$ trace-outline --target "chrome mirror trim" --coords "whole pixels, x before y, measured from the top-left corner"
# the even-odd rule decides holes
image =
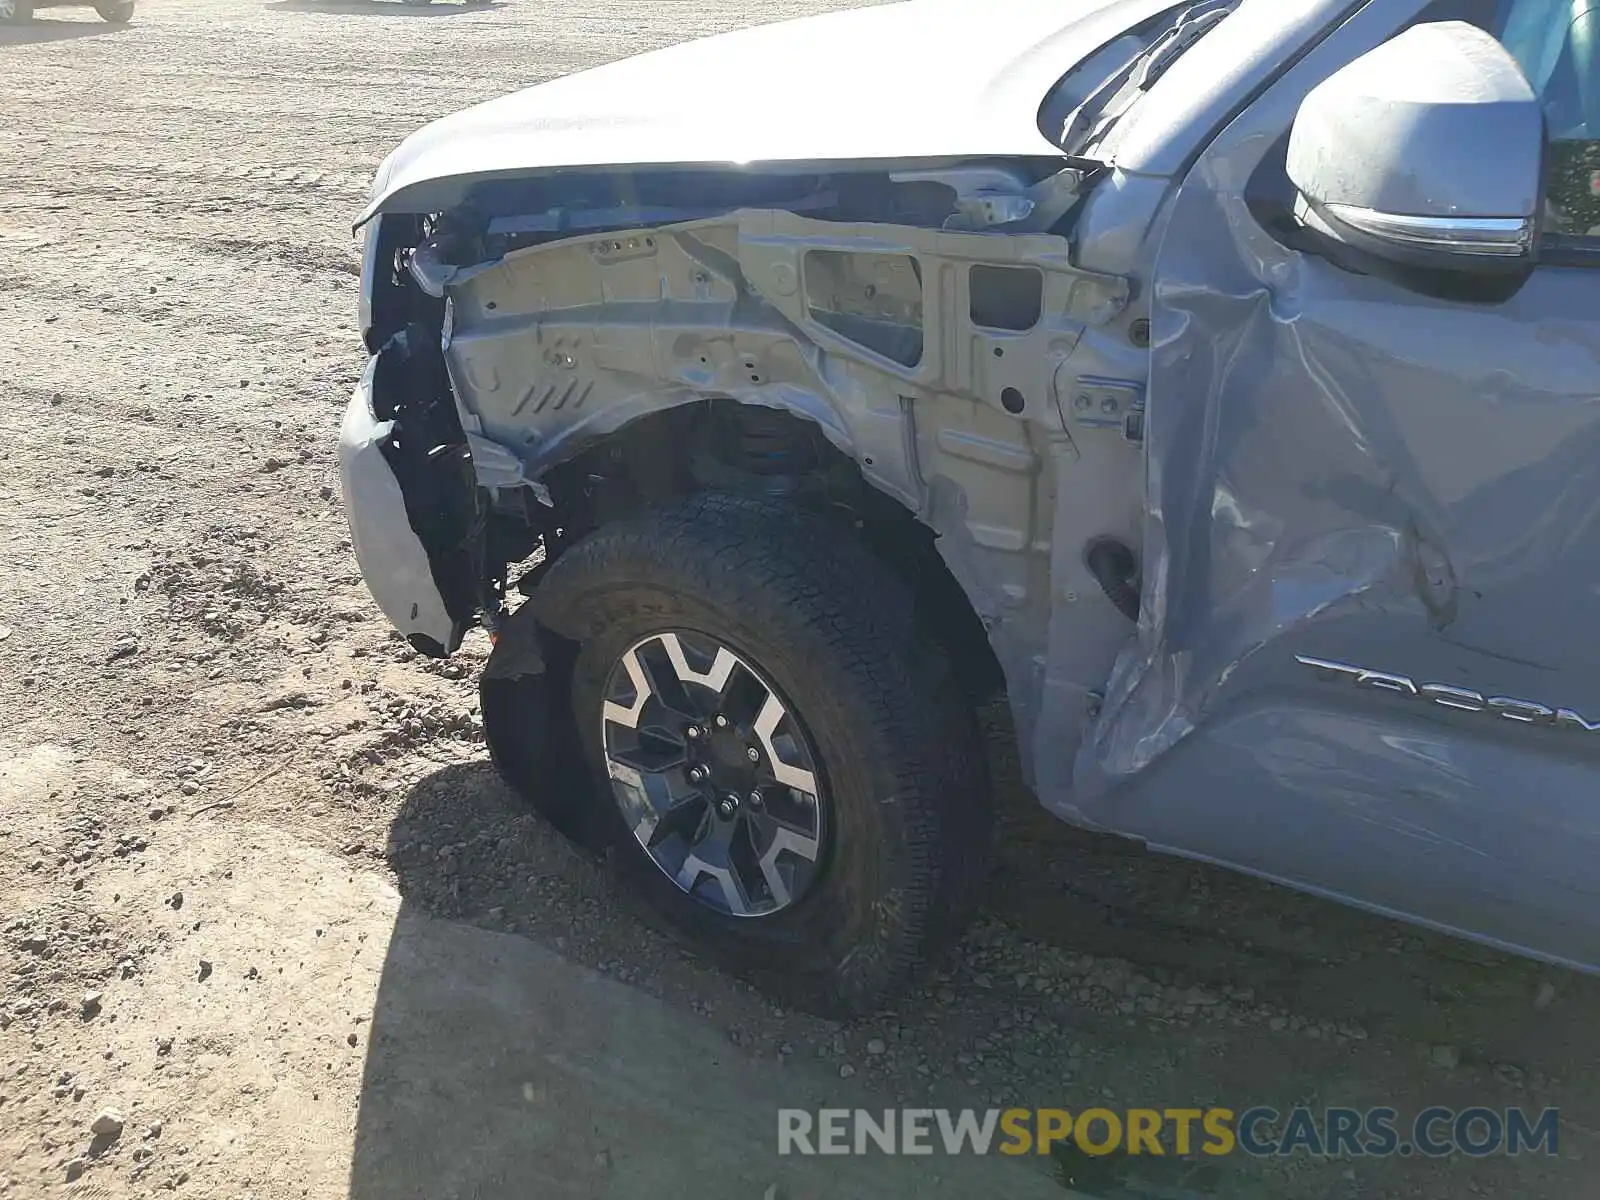
[[[1326,215],[1359,232],[1392,244],[1445,253],[1506,258],[1523,257],[1531,252],[1534,239],[1534,222],[1528,218],[1430,216],[1391,214],[1351,205],[1332,203],[1323,206]]]

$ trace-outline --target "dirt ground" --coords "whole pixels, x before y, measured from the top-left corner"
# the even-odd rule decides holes
[[[424,120],[525,84],[680,39],[827,5],[784,0],[755,9],[725,0],[513,0],[416,10],[382,0],[142,0],[137,24],[118,30],[71,9],[0,37],[0,1195],[276,1197],[988,1195],[1216,1196],[1591,1198],[1600,1186],[1597,983],[1071,831],[1042,817],[1014,782],[1001,786],[1006,831],[980,921],[924,988],[881,1017],[844,1027],[785,1011],[676,948],[617,889],[605,868],[571,851],[518,805],[485,762],[474,699],[481,639],[448,665],[421,660],[391,635],[363,591],[340,512],[334,432],[363,359],[354,328],[359,255],[348,228],[381,155]],[[1216,1161],[1203,1170],[1162,1161],[781,1160],[775,1155],[777,1106],[882,1103],[1174,1106],[1560,1106],[1558,1158]]]

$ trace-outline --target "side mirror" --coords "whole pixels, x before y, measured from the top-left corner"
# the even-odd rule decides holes
[[[1491,35],[1461,21],[1417,25],[1341,69],[1307,94],[1295,120],[1287,152],[1287,172],[1298,193],[1295,216],[1303,226],[1355,253],[1364,265],[1454,275],[1506,275],[1531,266],[1541,205],[1545,133],[1541,105],[1514,58]]]

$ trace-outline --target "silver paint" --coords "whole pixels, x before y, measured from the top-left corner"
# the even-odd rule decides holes
[[[1593,725],[1582,713],[1600,712],[1600,645],[1590,636],[1600,571],[1600,272],[1578,266],[1542,265],[1508,298],[1475,303],[1437,299],[1286,245],[1260,222],[1247,197],[1313,87],[1420,16],[1422,5],[1398,1],[1365,5],[1250,104],[1201,153],[1161,218],[1152,297],[1153,349],[1146,422],[1148,473],[1145,618],[1109,681],[1103,716],[1080,751],[1073,804],[1081,818],[1171,849],[1552,960],[1600,966],[1594,751],[1570,733]],[[1340,677],[1386,688],[1399,704],[1324,685],[1296,657],[1332,663]],[[1179,67],[1204,72],[1209,38]],[[1405,664],[1401,673],[1344,667],[1370,663]],[[1559,695],[1566,705],[1516,699]]]
[[[1025,773],[1048,808],[1073,821],[1558,962],[1600,968],[1599,839],[1587,712],[1600,712],[1600,644],[1589,637],[1600,584],[1600,271],[1545,264],[1508,297],[1468,304],[1342,268],[1263,224],[1246,191],[1271,168],[1308,93],[1423,15],[1422,0],[1250,0],[1187,51],[1089,152],[1105,169],[1086,187],[1077,163],[1024,190],[1006,166],[1052,153],[1037,122],[1061,118],[1087,91],[1046,81],[1080,60],[1113,69],[1134,23],[1163,5],[1102,0],[1076,25],[1016,0],[942,33],[924,2],[679,48],[495,102],[420,132],[385,163],[369,213],[448,209],[476,183],[592,164],[791,163],[944,174],[959,198],[953,229],[820,220],[796,211],[755,208],[554,240],[438,280],[450,303],[446,355],[480,485],[535,489],[550,466],[647,415],[712,394],[809,419],[880,489],[930,525],[1005,668]],[[910,366],[842,337],[808,308],[807,253],[834,250],[857,264],[911,258],[923,265],[922,355]],[[973,325],[965,300],[966,267],[1009,262],[1043,270],[1048,301],[1038,329],[1005,333]],[[1136,630],[1108,602],[1082,560],[1087,541],[1112,534],[1140,551],[1144,604]],[[872,58],[871,94],[825,88],[823,110],[795,102],[801,76],[836,56]],[[750,120],[722,122],[729,79],[752,74]],[[853,33],[892,26],[918,52],[886,57]],[[1144,443],[1129,440],[1125,409],[1142,412]],[[999,401],[1006,386],[1028,398],[1020,416]]]

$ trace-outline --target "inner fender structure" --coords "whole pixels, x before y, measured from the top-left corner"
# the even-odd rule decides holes
[[[937,550],[981,621],[1005,676],[1028,776],[1042,791],[1067,788],[1070,757],[1130,624],[1097,584],[1081,550],[1096,535],[1138,546],[1142,481],[1137,429],[1146,356],[1115,324],[1129,305],[1127,281],[1073,267],[1066,239],[1047,233],[966,232],[922,224],[814,218],[783,209],[745,207],[698,219],[564,237],[549,231],[549,216],[446,214],[405,260],[405,285],[445,300],[441,343],[456,414],[485,509],[559,524],[570,476],[551,472],[650,416],[715,401],[781,412],[809,423],[870,485],[934,531]],[[1035,778],[1034,763],[1047,758],[1049,778]]]

